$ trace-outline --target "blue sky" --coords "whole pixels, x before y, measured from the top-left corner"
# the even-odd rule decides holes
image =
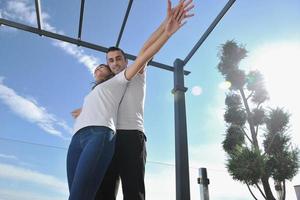
[[[91,71],[96,64],[105,62],[104,54],[11,28],[0,26],[0,189],[0,199],[11,200],[23,199],[54,200],[66,199],[67,195],[65,160],[73,123],[70,113],[72,109],[80,107],[84,96],[89,92],[93,79]],[[297,85],[297,69],[300,65],[299,55],[300,49],[300,0],[283,1],[279,0],[246,0],[236,2],[187,65],[186,69],[192,72],[184,81],[189,89],[186,94],[190,164],[191,194],[192,199],[199,199],[199,190],[196,180],[198,175],[197,168],[206,166],[211,183],[209,187],[211,200],[243,200],[251,199],[246,187],[232,180],[224,166],[226,158],[221,147],[225,126],[222,117],[224,110],[224,98],[227,90],[221,87],[224,80],[216,69],[218,48],[228,40],[234,39],[238,42],[246,45],[250,55],[240,64],[246,70],[254,68],[262,71],[266,78],[267,87],[271,97],[269,104],[284,107],[292,114],[290,133],[295,144],[300,145],[300,110],[296,103],[300,101]],[[145,109],[145,124],[148,140],[147,144],[148,158],[146,178],[147,199],[175,199],[174,136],[174,124],[173,97],[171,93],[173,86],[173,76],[171,72],[152,67],[147,70],[147,93]],[[155,61],[171,65],[176,58],[184,59],[188,53],[226,3],[226,0],[195,0],[195,16],[178,32],[168,42],[155,57]],[[82,39],[104,46],[111,46],[115,44],[127,5],[127,1],[102,1],[90,0],[86,2]],[[137,54],[142,44],[165,16],[166,2],[159,0],[134,1],[120,47],[130,54]],[[77,36],[80,1],[41,1],[45,29],[58,32],[73,37]],[[35,26],[34,0],[0,0],[0,17]],[[287,199],[296,200],[293,185],[300,185],[300,177],[298,174],[287,186]],[[201,94],[197,95],[191,91],[196,87],[200,88]]]

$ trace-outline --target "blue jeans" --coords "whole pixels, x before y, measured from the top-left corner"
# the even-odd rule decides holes
[[[73,137],[70,144],[68,151],[67,160],[67,172],[69,189],[70,193],[69,200],[94,200],[97,191],[104,177],[106,171],[110,163],[114,153],[115,137],[114,132],[110,128],[101,126],[90,126],[79,130]]]

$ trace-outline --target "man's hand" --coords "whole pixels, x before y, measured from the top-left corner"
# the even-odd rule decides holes
[[[175,10],[179,9],[180,6],[183,6],[184,14],[185,12],[184,19],[187,18],[194,16],[194,14],[188,14],[189,11],[194,8],[194,4],[192,4],[192,1],[194,0],[187,0],[189,1],[181,0],[179,1],[178,5],[173,8],[172,9],[171,0],[168,0],[167,13],[166,19],[164,20],[164,24],[166,25],[168,21],[172,16],[173,15]]]
[[[80,108],[78,109],[77,109],[71,112],[72,117],[75,119],[80,115],[82,109]]]
[[[185,0],[181,0],[178,4],[178,5],[173,8],[172,9],[171,1],[169,0],[168,1],[167,19],[165,27],[165,31],[168,36],[170,36],[173,34],[187,22],[183,20],[193,16],[195,14],[190,14],[189,12],[194,6],[195,5],[191,4],[193,0],[189,0],[186,2]]]

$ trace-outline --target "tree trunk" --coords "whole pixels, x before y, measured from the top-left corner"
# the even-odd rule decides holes
[[[249,184],[246,183],[248,189],[254,199],[257,200],[257,199],[253,193],[249,185]]]
[[[252,139],[254,147],[257,149],[259,149],[257,137],[255,129],[253,124],[252,115],[249,107],[248,102],[243,89],[239,89],[241,95],[243,100],[244,106],[245,106],[248,118],[248,121],[250,129]]]
[[[262,183],[265,193],[267,200],[276,200],[275,197],[274,197],[270,187],[270,185],[268,181],[268,177],[265,176],[261,178]]]
[[[286,198],[286,187],[285,180],[283,180],[283,200],[287,199]]]

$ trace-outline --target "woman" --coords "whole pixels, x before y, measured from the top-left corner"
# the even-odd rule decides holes
[[[114,75],[110,69],[108,65],[104,64],[101,64],[97,66],[94,71],[94,76],[95,80],[94,85],[92,88],[93,89],[99,84],[113,77]],[[79,108],[71,112],[71,114],[75,120],[78,117],[81,112],[81,110],[83,109]]]
[[[175,10],[168,20],[164,31],[155,42],[152,43],[145,51],[141,51],[135,61],[127,68],[118,74],[108,80],[104,78],[106,81],[99,84],[85,97],[80,115],[76,119],[74,127],[74,135],[69,147],[67,159],[67,169],[70,194],[69,200],[93,200],[114,153],[114,137],[118,106],[124,94],[128,82],[140,71],[147,61],[152,58],[174,33],[183,25],[182,20],[186,17],[183,6],[177,6]],[[184,0],[179,3],[183,4]]]

